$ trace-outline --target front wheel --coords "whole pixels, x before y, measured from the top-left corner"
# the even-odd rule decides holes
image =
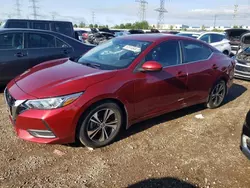
[[[207,107],[211,109],[213,109],[219,107],[222,103],[223,102],[226,95],[226,85],[225,81],[221,80],[216,84],[215,85],[211,91],[210,95],[209,96],[209,101],[207,103]]]
[[[95,106],[89,111],[85,115],[82,119],[82,123],[81,121],[77,136],[81,143],[86,146],[92,148],[97,148],[102,147],[109,144],[114,141],[120,130],[122,125],[122,111],[118,105],[114,103],[105,103]]]

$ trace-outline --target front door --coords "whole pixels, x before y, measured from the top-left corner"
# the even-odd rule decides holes
[[[135,96],[134,95],[135,102],[135,106],[136,118],[140,118],[148,116],[152,116],[160,114],[166,112],[175,110],[181,108],[184,104],[184,94],[186,89],[187,79],[187,74],[186,65],[181,64],[182,61],[179,41],[175,40],[171,41],[164,42],[158,45],[150,52],[145,56],[145,61],[155,61],[159,62],[163,66],[163,70],[159,72],[136,72],[136,82],[134,86]]]

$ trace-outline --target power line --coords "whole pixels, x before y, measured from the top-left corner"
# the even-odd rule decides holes
[[[146,5],[149,3],[145,0],[136,0],[134,1],[140,3],[139,12],[139,17],[140,21],[145,21],[146,19]]]
[[[38,19],[36,18],[40,15],[38,15],[38,11],[39,7],[37,6],[38,0],[31,0],[29,1],[33,4],[30,6],[33,10],[33,13],[31,15],[35,18],[33,19]]]
[[[160,8],[156,9],[155,11],[159,12],[158,19],[157,28],[160,28],[163,23],[164,23],[164,14],[168,12],[165,8],[165,0],[160,0]]]
[[[20,5],[21,7],[20,2],[19,0],[16,0],[15,6],[16,8],[15,7],[16,13],[16,15],[19,19],[21,16],[21,12]]]

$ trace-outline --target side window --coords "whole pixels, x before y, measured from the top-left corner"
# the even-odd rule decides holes
[[[208,47],[206,46],[201,43],[192,41],[183,41],[183,47],[184,59],[184,63],[194,62],[196,61],[200,61],[208,59],[211,55],[212,54],[212,50]]]
[[[8,21],[7,28],[28,28],[28,22],[22,21],[10,21],[9,23]]]
[[[56,47],[61,48],[65,48],[69,47],[69,45],[57,38],[56,39]]]
[[[210,43],[210,35],[207,34],[203,36],[199,39],[207,43]]]
[[[33,29],[47,30],[51,30],[49,28],[49,23],[41,22],[33,22]]]
[[[211,43],[219,42],[222,41],[225,37],[223,35],[215,34],[211,34]]]
[[[180,58],[180,53],[179,42],[177,41],[168,41],[160,44],[156,47],[146,56],[145,61],[156,61],[158,62],[164,67],[177,65],[181,63]]]
[[[55,22],[54,25],[55,27],[55,31],[66,35],[68,36],[72,36],[73,31],[72,29],[72,25],[70,23],[60,22]]]
[[[7,33],[5,34],[1,34],[0,37],[0,50],[7,49],[23,49],[23,33]]]
[[[27,47],[30,48],[51,48],[55,47],[55,37],[50,35],[37,33],[29,33],[27,37],[27,43],[28,41]]]

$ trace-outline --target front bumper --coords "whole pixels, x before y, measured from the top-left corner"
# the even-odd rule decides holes
[[[22,139],[29,141],[40,143],[47,143],[58,144],[73,143],[75,140],[75,136],[76,122],[75,120],[78,110],[74,103],[62,108],[51,110],[46,110],[24,109],[20,107],[26,100],[24,99],[34,99],[34,97],[28,95],[15,85],[13,85],[9,91],[5,89],[5,98],[10,114],[10,119],[13,125],[18,136]],[[16,100],[16,98],[21,99],[23,100]]]
[[[250,80],[250,66],[245,64],[237,63],[236,64],[234,77],[247,80]]]
[[[244,155],[250,160],[250,129],[245,125],[244,124],[241,138],[241,145],[240,147]]]

